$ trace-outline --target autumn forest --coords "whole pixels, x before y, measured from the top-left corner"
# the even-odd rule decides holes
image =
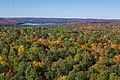
[[[90,24],[70,24],[42,25],[26,26],[28,25],[22,26],[1,26],[0,29],[0,80],[120,80],[120,24],[118,23],[94,23]]]

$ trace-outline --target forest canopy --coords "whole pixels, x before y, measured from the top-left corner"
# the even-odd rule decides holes
[[[69,24],[64,24],[59,25],[50,25],[28,26],[1,26],[0,29],[0,80],[53,80],[104,80],[120,80],[120,30],[119,28],[111,29],[113,28],[106,29],[108,28],[103,28],[98,30],[96,29],[82,29],[79,27],[86,26],[94,26],[99,25],[97,24],[79,25],[73,24],[75,25]],[[107,25],[109,24],[105,24],[104,25],[110,26],[113,24]],[[100,25],[98,26],[103,26],[103,24],[99,24]]]

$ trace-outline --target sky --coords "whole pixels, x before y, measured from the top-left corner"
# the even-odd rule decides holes
[[[120,0],[0,0],[0,17],[38,17],[55,18],[104,18],[120,19]]]

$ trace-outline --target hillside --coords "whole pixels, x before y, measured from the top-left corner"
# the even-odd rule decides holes
[[[16,20],[7,19],[3,18],[0,18],[0,25],[13,25],[17,24]]]
[[[83,23],[81,24],[86,23],[109,23],[116,22],[120,22],[120,20],[115,19],[117,20],[113,19],[87,19],[73,18],[0,18],[0,25],[32,25],[33,24],[37,25],[44,24],[62,24],[67,23],[76,24],[80,24]]]
[[[78,25],[67,24],[63,24],[59,25],[47,25],[29,26],[25,27],[23,26],[19,27],[21,26],[16,27],[16,26],[9,27],[3,26],[5,27],[0,27],[0,80],[120,80],[120,29],[108,29],[98,30],[95,28],[96,30],[88,29],[90,30],[82,29],[78,30],[78,29],[81,25],[82,28],[82,24]],[[93,24],[89,24],[89,26],[93,26]],[[104,24],[105,27],[108,24]],[[76,29],[77,27],[77,30],[73,30]]]

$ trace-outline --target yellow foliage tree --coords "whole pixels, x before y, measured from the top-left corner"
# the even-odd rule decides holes
[[[38,66],[42,64],[43,64],[43,60],[42,62],[38,61],[33,61],[33,65]]]
[[[66,80],[66,76],[62,76],[57,80]]]
[[[18,49],[18,56],[19,56],[23,53],[24,49],[24,46],[22,44]]]
[[[0,64],[3,64],[4,63],[1,56],[0,57]]]

